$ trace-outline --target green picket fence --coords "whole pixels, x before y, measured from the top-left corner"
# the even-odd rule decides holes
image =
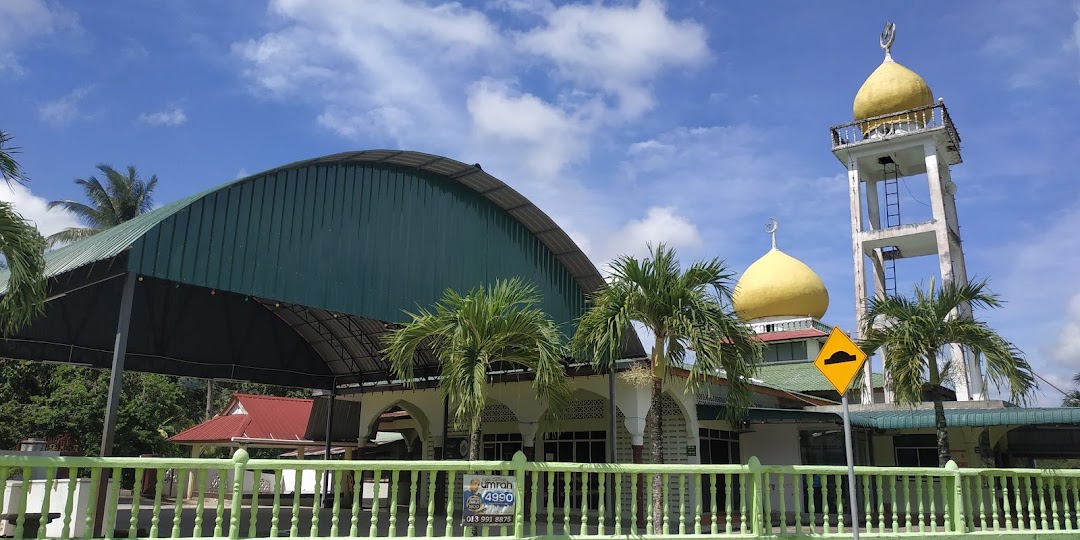
[[[318,461],[249,459],[244,451],[231,459],[193,459],[0,456],[0,536],[24,538],[152,538],[389,537],[604,538],[744,537],[749,538],[851,538],[852,527],[845,466],[763,466],[753,457],[747,465],[655,465],[528,462],[520,452],[512,461]],[[953,464],[945,468],[855,467],[859,526],[867,538],[907,538],[920,536],[980,538],[1080,538],[1080,470],[960,469]],[[516,477],[516,511],[512,524],[488,527],[462,526],[462,475],[478,473],[501,474]],[[652,488],[656,480],[663,489],[664,511],[652,512]]]

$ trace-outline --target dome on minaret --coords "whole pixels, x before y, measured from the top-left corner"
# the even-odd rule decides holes
[[[915,72],[895,61],[892,57],[890,49],[895,35],[895,25],[889,22],[881,38],[881,46],[885,51],[885,58],[875,71],[866,79],[856,95],[853,104],[853,116],[856,121],[927,106],[934,105],[933,95],[925,80]],[[869,132],[879,125],[904,120],[898,117],[879,120],[864,128],[864,132]],[[910,122],[919,123],[922,119],[911,119]]]
[[[811,317],[821,320],[830,305],[828,292],[821,278],[806,264],[778,249],[775,241],[776,223],[774,219],[769,231],[773,236],[773,246],[771,250],[748,267],[737,282],[733,295],[733,306],[738,316],[747,321],[776,317]]]

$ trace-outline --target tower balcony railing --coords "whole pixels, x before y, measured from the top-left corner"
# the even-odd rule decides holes
[[[831,332],[832,327],[821,322],[811,317],[779,321],[752,323],[751,326],[755,333],[761,334],[768,333],[807,330],[815,329],[827,333]]]
[[[958,150],[960,145],[960,137],[950,117],[943,100],[939,99],[935,104],[855,121],[831,127],[830,132],[831,143],[834,150],[845,147],[900,137],[907,135],[937,130],[942,130],[946,135],[952,150]]]

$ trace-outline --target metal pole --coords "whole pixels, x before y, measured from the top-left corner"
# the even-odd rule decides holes
[[[448,451],[448,439],[447,441],[448,433],[449,400],[448,396],[443,399],[443,414],[442,437],[442,454],[441,459],[446,460]]]
[[[851,428],[849,418],[849,404],[847,392],[842,394],[843,427],[845,438],[845,446],[848,471],[848,482],[850,511],[852,522],[852,535],[853,540],[859,540],[859,530],[856,479],[854,471],[854,467],[853,450]]]
[[[123,286],[115,340],[102,439],[99,456],[104,457],[112,456],[116,425],[129,332],[136,277],[134,273],[128,272]],[[104,515],[111,469],[106,468],[102,471],[96,504],[94,526],[94,534],[99,537],[103,534]]]
[[[331,389],[328,400],[328,409],[326,415],[325,443],[324,452],[324,459],[331,460],[332,431],[336,390],[336,382]],[[332,506],[333,502],[331,499],[329,487],[330,475],[330,470],[324,471],[324,477],[322,499],[322,504],[323,508],[328,508]]]
[[[136,277],[134,273],[129,272],[126,277],[122,293],[118,323],[114,346],[107,402],[100,454],[101,458],[111,456],[113,449],[115,431],[127,346]]]

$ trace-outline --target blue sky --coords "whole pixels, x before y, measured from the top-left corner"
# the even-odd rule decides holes
[[[647,241],[670,241],[686,259],[719,255],[740,272],[770,247],[763,227],[771,215],[781,220],[780,248],[806,262],[824,278],[833,300],[825,320],[851,330],[854,324],[849,210],[843,166],[830,153],[827,127],[850,120],[853,94],[883,57],[876,40],[885,19],[898,23],[894,58],[921,74],[947,104],[963,139],[964,162],[953,171],[969,273],[988,279],[1009,304],[986,318],[1027,352],[1039,374],[1062,386],[1080,366],[1080,182],[1071,158],[1080,155],[1080,4],[1073,2],[886,3],[878,2],[594,2],[571,4],[524,0],[448,3],[397,0],[153,1],[72,2],[3,0],[0,11],[0,128],[15,135],[30,189],[0,190],[47,233],[72,224],[70,216],[44,212],[44,201],[79,196],[71,180],[90,175],[99,161],[159,175],[159,204],[284,163],[346,150],[388,148],[419,150],[479,164],[529,197],[569,231],[597,264],[621,253],[643,253]],[[898,266],[901,291],[928,278],[937,266],[927,259]],[[905,216],[927,214],[925,188],[914,181],[903,187]],[[1044,383],[1040,403],[1056,404],[1060,397]]]

